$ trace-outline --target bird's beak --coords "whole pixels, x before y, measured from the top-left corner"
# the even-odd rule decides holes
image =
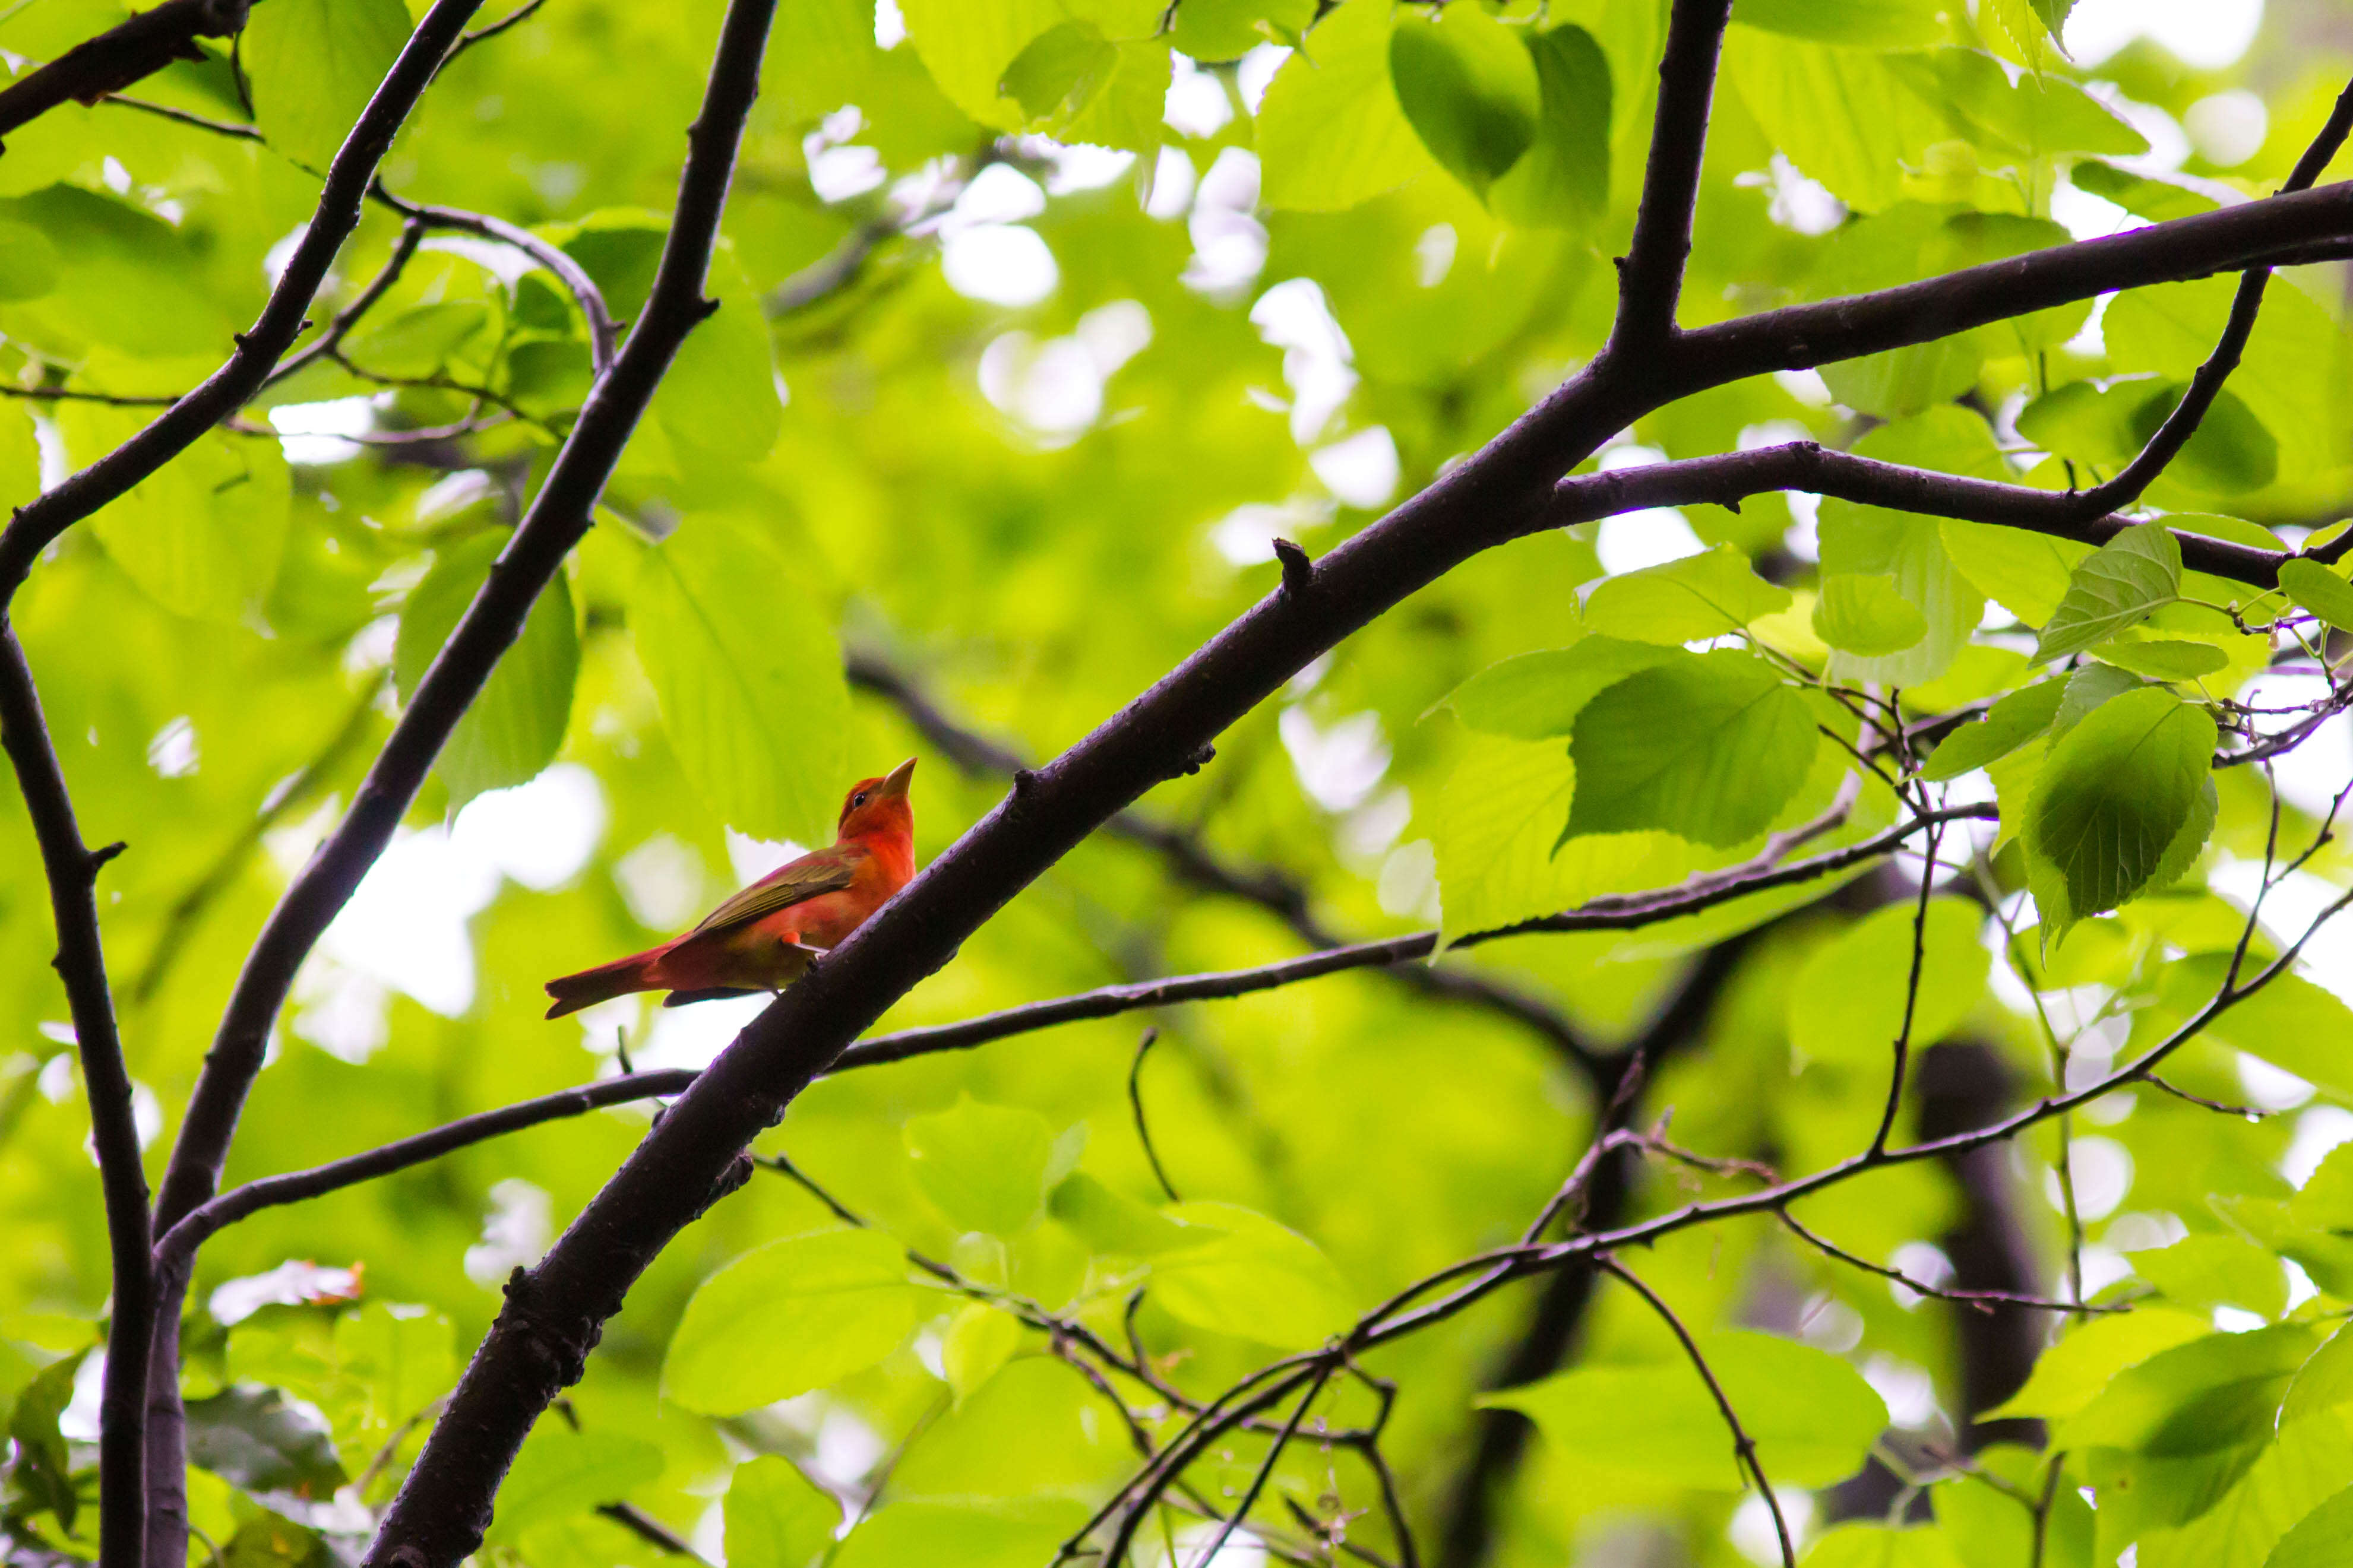
[[[918,759],[910,757],[890,772],[883,779],[875,793],[878,797],[902,797],[907,795],[912,776]]]

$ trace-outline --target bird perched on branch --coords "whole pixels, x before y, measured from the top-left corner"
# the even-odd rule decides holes
[[[687,934],[643,952],[545,983],[554,1002],[546,1016],[550,1020],[625,994],[668,990],[665,1007],[784,987],[804,974],[813,959],[845,938],[910,880],[914,868],[909,784],[917,759],[910,758],[884,776],[860,781],[846,796],[834,845],[790,861],[729,898]]]

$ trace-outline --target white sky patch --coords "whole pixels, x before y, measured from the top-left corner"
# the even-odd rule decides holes
[[[1862,1367],[1862,1375],[1887,1405],[1892,1426],[1915,1429],[1927,1426],[1938,1413],[1934,1379],[1923,1368],[1884,1354],[1873,1354]]]
[[[535,891],[550,891],[577,878],[603,837],[608,815],[601,788],[592,772],[578,763],[558,763],[524,785],[479,795],[459,813],[453,826],[453,847],[457,852],[491,865],[506,877]]]
[[[2216,167],[2228,168],[2242,163],[2260,151],[2268,136],[2268,111],[2261,97],[2244,89],[2231,89],[2199,100],[2185,113],[2183,127],[2199,155]]]
[[[2096,66],[2137,38],[2147,37],[2194,68],[2215,69],[2233,63],[2242,56],[2257,34],[2263,13],[2263,0],[2078,0],[2067,17],[2061,35],[2071,58],[2086,67]]]
[[[717,900],[707,893],[705,868],[694,849],[674,836],[663,832],[651,837],[615,863],[614,877],[633,918],[646,927],[665,931],[686,929]]]
[[[1783,1561],[1770,1506],[1761,1495],[1751,1493],[1742,1498],[1726,1527],[1726,1537],[1742,1556],[1760,1565],[1778,1565]],[[1779,1483],[1773,1489],[1793,1542],[1806,1540],[1816,1511],[1812,1494]]]
[[[494,1184],[490,1190],[491,1212],[486,1215],[481,1240],[466,1250],[462,1265],[469,1279],[487,1289],[497,1289],[515,1267],[532,1267],[544,1252],[553,1236],[552,1202],[546,1191],[520,1177],[510,1177]]]
[[[2135,1167],[2130,1152],[2114,1140],[2094,1135],[2075,1138],[2068,1146],[2076,1211],[2084,1221],[2098,1221],[2116,1212],[2130,1191]],[[2054,1210],[2063,1212],[2063,1199],[2055,1168],[2046,1173],[2047,1194]]]
[[[1332,312],[1321,287],[1314,279],[1300,278],[1281,281],[1266,290],[1253,305],[1249,317],[1265,342],[1283,350],[1282,374],[1292,393],[1290,418],[1293,437],[1303,447],[1318,439],[1356,386],[1352,344]]]
[[[167,722],[150,742],[145,754],[149,766],[164,778],[185,777],[196,772],[200,762],[200,750],[197,736],[190,718],[183,714]]]
[[[1303,707],[1285,708],[1279,721],[1279,732],[1304,792],[1328,811],[1345,813],[1366,802],[1381,781],[1392,758],[1377,713],[1367,711],[1349,715],[1328,726],[1320,725]]]
[[[1198,178],[1191,160],[1178,148],[1164,144],[1156,155],[1148,195],[1144,202],[1144,211],[1153,218],[1166,222],[1184,216],[1189,208]]]
[[[1233,510],[1208,528],[1208,541],[1228,563],[1238,567],[1257,564],[1274,560],[1272,542],[1277,536],[1296,540],[1303,531],[1330,522],[1333,510],[1330,503],[1296,500],[1282,504],[1247,503]]]
[[[1242,148],[1223,148],[1199,184],[1187,224],[1195,251],[1180,279],[1187,287],[1215,299],[1242,291],[1257,278],[1265,262],[1268,242],[1265,229],[1252,215],[1259,198],[1260,174],[1257,156]]]
[[[365,435],[375,427],[375,411],[372,395],[360,395],[318,403],[285,405],[270,409],[266,417],[278,433],[289,463],[319,466],[341,462],[359,455],[364,448],[350,437]]]
[[[364,1064],[389,1041],[388,991],[383,983],[373,975],[357,973],[322,956],[305,963],[298,974],[294,991],[295,1010],[291,1024],[293,1033],[339,1059],[353,1065]]]
[[[2353,1139],[2353,1110],[2332,1105],[2316,1105],[2305,1110],[2297,1118],[2292,1142],[2276,1167],[2283,1178],[2300,1189],[2306,1184],[2330,1152]]]
[[[2300,811],[2316,817],[2326,813],[2337,793],[2353,774],[2353,722],[2342,714],[2325,722],[2295,748],[2276,757],[2271,765],[2283,797]],[[2316,673],[2280,671],[2259,674],[2242,689],[2241,700],[2257,708],[2281,710],[2327,700],[2331,689],[2326,678]],[[2266,733],[2276,733],[2293,726],[2303,716],[2294,712],[2266,714],[2256,721]]]
[[[940,234],[951,236],[976,226],[1018,223],[1043,215],[1048,205],[1046,194],[1033,179],[1008,164],[995,163],[980,171],[961,191],[947,212],[936,223]]]
[[[1346,505],[1363,510],[1375,510],[1386,504],[1396,491],[1401,475],[1400,459],[1392,435],[1385,426],[1374,426],[1310,453],[1309,467],[1335,497]]]
[[[2279,1111],[2293,1110],[2307,1103],[2316,1092],[2313,1085],[2303,1079],[2242,1051],[2236,1058],[2235,1066],[2246,1101],[2260,1109]]]
[[[1046,142],[1041,150],[1053,166],[1045,186],[1050,195],[1060,195],[1103,188],[1126,174],[1135,163],[1135,153],[1082,143],[1066,145]]]
[[[793,840],[765,840],[754,837],[731,827],[725,830],[725,840],[731,866],[738,887],[747,885],[809,850]]]
[[[313,1304],[357,1300],[362,1290],[361,1272],[355,1268],[322,1267],[307,1260],[290,1260],[265,1273],[229,1280],[216,1289],[208,1300],[208,1311],[223,1325],[234,1325],[266,1306]]]
[[[707,1066],[775,997],[764,992],[743,997],[717,999],[674,1008],[659,1008],[652,1013],[652,1023],[641,1043],[631,1045],[631,1059],[640,1069],[700,1068]]]
[[[878,47],[884,51],[894,49],[906,37],[906,27],[896,0],[876,0],[874,36]]]
[[[1417,284],[1423,289],[1434,289],[1442,283],[1451,271],[1458,251],[1459,237],[1453,226],[1441,222],[1428,228],[1417,238],[1415,248]]]
[[[2148,225],[2123,206],[2063,181],[2052,190],[2051,215],[2076,241],[2104,237]]]
[[[1173,57],[1175,68],[1164,105],[1164,124],[1184,135],[1198,138],[1212,137],[1231,120],[1234,108],[1223,84],[1215,75],[1201,69],[1189,58],[1178,53]]]
[[[1293,52],[1290,47],[1266,42],[1253,47],[1240,62],[1236,73],[1236,84],[1247,110],[1253,117],[1260,111],[1267,90],[1275,74]]]
[[[1043,439],[1059,444],[1089,428],[1100,416],[1103,405],[1103,379],[1084,345],[1071,336],[1040,341],[1029,333],[1016,331],[1001,334],[985,348],[977,367],[980,388],[992,405]]]
[[[827,116],[817,130],[804,137],[803,149],[811,187],[821,202],[833,204],[862,195],[880,187],[888,176],[878,153],[871,148],[851,144],[863,126],[862,113],[855,105],[846,106]]]
[[[1050,247],[1033,229],[1015,224],[985,224],[951,235],[943,245],[941,268],[952,289],[967,298],[1012,309],[1036,304],[1050,296],[1059,285],[1059,268]]]
[[[2285,942],[2296,940],[2323,910],[2343,895],[2342,889],[2306,870],[2286,874],[2264,899],[2262,915],[2264,927]],[[2299,970],[2304,977],[2349,1001],[2353,1001],[2353,910],[2331,919],[2318,930],[2302,950]],[[2209,885],[2242,909],[2250,905],[2260,885],[2263,866],[2259,860],[2225,858],[2210,875]]]

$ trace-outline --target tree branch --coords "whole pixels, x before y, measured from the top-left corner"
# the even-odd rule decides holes
[[[1565,479],[1556,487],[1546,526],[1564,525],[1651,507],[1709,504],[1733,506],[1746,497],[1768,491],[1793,489],[1913,512],[2009,527],[2095,545],[2110,541],[2136,520],[2116,516],[2083,517],[2076,495],[1919,469],[1856,456],[1807,441]],[[2278,566],[2293,555],[2176,530],[2187,567],[2261,588],[2275,587]]]
[[[81,43],[0,91],[0,136],[5,136],[70,100],[90,105],[160,70],[177,59],[203,59],[194,42],[196,37],[227,36],[241,31],[247,18],[248,0],[164,0],[163,4],[133,15],[118,26]]]
[[[385,189],[379,179],[371,185],[370,196],[411,220],[429,227],[473,234],[519,249],[557,278],[580,307],[589,331],[594,371],[600,377],[608,372],[616,353],[617,327],[599,289],[581,265],[562,248],[522,227],[494,216],[449,207],[406,201]]]
[[[1132,810],[1116,813],[1103,830],[1158,855],[1172,875],[1198,889],[1247,900],[1278,918],[1313,949],[1343,946],[1340,937],[1314,915],[1310,892],[1303,881],[1275,867],[1236,864],[1214,852],[1193,834]],[[1461,970],[1422,966],[1386,968],[1390,976],[1423,993],[1481,1006],[1514,1020],[1543,1037],[1590,1080],[1605,1057],[1561,1010],[1494,977]],[[968,775],[1014,774],[1026,770],[1024,759],[959,723],[901,671],[875,655],[851,653],[845,663],[850,684],[890,700],[922,735]]]
[[[149,1199],[135,1123],[132,1084],[127,1072],[105,966],[95,895],[97,872],[122,846],[92,852],[82,841],[65,779],[41,710],[34,678],[12,627],[0,617],[0,738],[15,770],[41,853],[58,944],[54,963],[67,992],[98,1155],[110,1243],[112,1300],[100,1407],[100,1562],[107,1568],[138,1568],[145,1535],[145,1390],[157,1290],[148,1250]]]
[[[198,1248],[216,1232],[264,1209],[305,1201],[427,1163],[474,1143],[606,1107],[682,1092],[697,1076],[693,1069],[666,1069],[620,1076],[471,1115],[403,1140],[315,1167],[253,1181],[214,1197],[174,1224],[153,1246],[157,1269],[175,1286],[185,1286]]]
[[[1677,336],[1675,315],[1687,262],[1712,100],[1724,35],[1731,18],[1732,0],[1673,0],[1659,74],[1659,89],[1644,183],[1628,255],[1621,259],[1619,309],[1605,355],[1640,355]]]
[[[306,325],[304,315],[337,253],[357,224],[364,195],[385,153],[429,81],[435,67],[482,0],[435,0],[332,162],[317,207],[254,326],[237,337],[235,351],[225,364],[129,441],[17,510],[0,535],[0,614],[4,612],[39,554],[71,525],[91,515],[153,473],[254,396]],[[201,11],[205,0],[171,0],[123,25],[133,27],[181,3]]]

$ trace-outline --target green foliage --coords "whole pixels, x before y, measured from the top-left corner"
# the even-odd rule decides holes
[[[2102,705],[2056,742],[2037,777],[2026,816],[2025,837],[2037,898],[2049,929],[2061,933],[2077,921],[2116,907],[2161,881],[2160,869],[2195,851],[2211,823],[2211,806],[2199,822],[2217,731],[2210,716],[2160,690],[2130,691]],[[2188,837],[2187,852],[2175,847]]]
[[[917,1320],[916,1292],[907,1282],[903,1248],[886,1236],[866,1231],[827,1231],[776,1241],[747,1254],[707,1279],[686,1305],[663,1372],[664,1394],[687,1408],[730,1415],[820,1387],[878,1362],[899,1345]]]
[[[1975,906],[1956,898],[1931,899],[1923,912],[1895,905],[1878,911],[1820,951],[1799,973],[1790,1004],[1790,1045],[1815,1058],[1863,1064],[1878,1062],[1908,1025],[1908,1040],[1916,1049],[1949,1035],[1968,1016],[1983,994],[1991,957],[1978,939],[1981,914]],[[1912,982],[1915,918],[1921,921],[1917,987]]]
[[[281,9],[261,13],[244,43],[245,64],[253,84],[254,111],[264,134],[289,157],[322,174],[406,39],[410,22],[400,0],[295,0]]]
[[[1585,704],[1577,715],[1569,748],[1578,782],[1561,841],[1581,835],[1661,829],[1708,846],[1730,847],[1763,830],[1804,781],[1819,740],[1811,708],[1767,664],[1748,654],[1722,650],[1676,658],[1630,676]]]

